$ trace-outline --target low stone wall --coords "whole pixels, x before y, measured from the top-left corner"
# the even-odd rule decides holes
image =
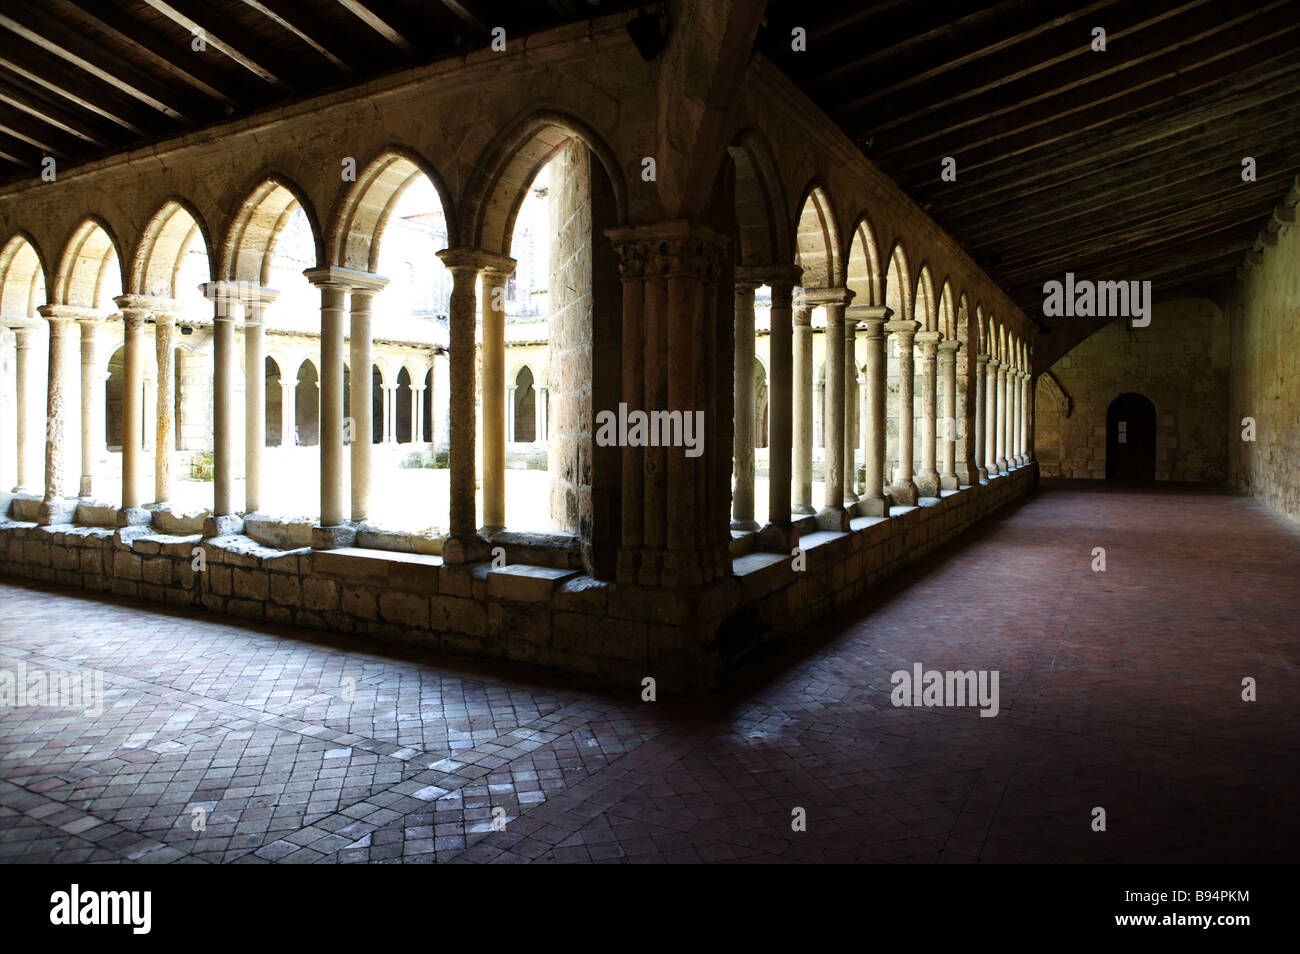
[[[791,555],[755,552],[735,557],[733,575],[700,588],[674,590],[598,581],[559,560],[550,566],[528,564],[445,566],[438,555],[365,549],[271,549],[244,535],[167,534],[149,526],[107,527],[39,524],[6,516],[0,523],[0,575],[326,631],[363,635],[470,656],[514,660],[638,687],[645,676],[653,676],[663,694],[696,692],[715,683],[720,673],[760,643],[806,627],[813,620],[847,604],[886,577],[917,560],[1031,489],[1033,467],[1023,467],[983,485],[967,488],[910,508],[895,508],[891,518],[854,518],[851,532],[812,531],[800,537],[806,568],[797,571]],[[23,517],[32,502],[15,499],[6,512]],[[519,559],[506,540],[507,559]]]

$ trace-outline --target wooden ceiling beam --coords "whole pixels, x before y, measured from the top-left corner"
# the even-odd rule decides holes
[[[217,17],[209,4],[192,0],[142,0],[149,6],[197,36],[201,31],[206,44],[224,55],[266,83],[282,91],[293,91],[293,86],[270,68],[269,64],[283,58],[271,48],[258,42],[236,24]]]
[[[176,128],[166,117],[112,88],[99,85],[90,77],[73,69],[58,58],[38,49],[18,44],[8,44],[0,48],[0,70],[8,71],[8,82],[20,86],[35,86],[55,94],[82,110],[107,120],[137,135],[156,135]]]
[[[369,26],[373,30],[407,56],[414,56],[417,52],[417,48],[404,34],[404,30],[409,31],[405,16],[380,0],[338,0],[339,3]]]
[[[26,113],[34,121],[48,125],[76,137],[97,148],[108,148],[114,138],[102,123],[95,122],[83,113],[79,114],[62,106],[51,97],[32,87],[21,88],[0,77],[0,102]]]
[[[296,0],[273,0],[274,6],[255,0],[242,0],[245,4],[255,10],[314,50],[345,76],[356,76],[357,70],[334,51],[347,45],[329,30],[319,12]]]

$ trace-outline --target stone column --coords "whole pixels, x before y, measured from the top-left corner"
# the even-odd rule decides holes
[[[372,316],[374,296],[387,284],[387,280],[371,275],[369,280],[354,279],[350,300],[351,307],[349,344],[350,350],[350,404],[353,426],[350,456],[351,478],[351,520],[355,525],[367,520],[371,489],[373,458],[373,357]]]
[[[986,442],[988,430],[986,423],[987,386],[986,381],[989,356],[985,354],[979,354],[976,358],[975,383],[976,387],[975,410],[975,457],[977,465],[977,480],[981,482],[986,481],[989,475],[987,464]]]
[[[517,384],[509,384],[506,390],[505,425],[505,439],[507,444],[516,442],[517,393],[518,389]]]
[[[12,490],[16,493],[35,493],[40,485],[40,478],[38,466],[39,453],[33,445],[33,438],[40,433],[40,424],[34,420],[36,410],[41,402],[31,394],[36,377],[33,365],[35,358],[38,328],[37,324],[29,322],[15,325],[16,365],[16,479],[18,483]]]
[[[296,427],[296,383],[291,381],[287,383],[282,371],[281,386],[282,393],[281,406],[281,448],[294,447],[296,443],[295,435]]]
[[[38,518],[39,524],[48,525],[70,522],[75,514],[76,499],[68,499],[65,466],[69,392],[76,389],[77,368],[74,339],[77,318],[84,314],[84,310],[58,305],[43,305],[37,311],[49,322],[49,343],[45,462],[45,491]]]
[[[1022,445],[1025,464],[1034,462],[1033,445],[1033,428],[1035,401],[1035,382],[1031,373],[1027,370],[1023,375],[1022,383],[1023,391]]]
[[[851,507],[860,499],[855,491],[856,471],[855,451],[859,429],[855,425],[855,412],[859,404],[856,385],[858,374],[856,347],[858,318],[846,312],[844,322],[844,381],[845,391],[844,416],[845,420],[843,498],[846,507]]]
[[[812,442],[813,372],[811,306],[802,300],[803,293],[801,288],[799,297],[801,301],[795,305],[793,315],[793,495],[792,512],[801,515],[813,514],[812,497]]]
[[[985,451],[984,458],[987,475],[990,479],[998,475],[997,456],[997,369],[1000,362],[990,354],[985,366],[986,376],[986,384],[984,397],[985,413]]]
[[[234,489],[237,411],[235,397],[238,368],[237,346],[235,334],[239,284],[232,282],[215,282],[201,285],[204,295],[214,303],[214,517],[235,515]]]
[[[825,363],[827,371],[827,382],[824,405],[824,505],[818,516],[818,524],[824,529],[847,530],[847,515],[844,509],[845,500],[846,446],[852,446],[846,425],[846,375],[847,369],[845,315],[853,294],[846,289],[829,289],[804,290],[807,305],[824,305],[827,317]],[[809,360],[811,364],[811,339],[809,345]]]
[[[959,486],[958,476],[955,470],[957,442],[956,357],[961,345],[959,341],[946,340],[938,344],[941,375],[943,380],[943,409],[944,431],[939,479],[941,489],[956,490]]]
[[[254,512],[261,509],[262,470],[265,444],[265,312],[278,296],[278,292],[265,288],[252,288],[245,286],[241,291],[245,312],[244,332],[245,356],[245,462],[246,487],[245,512]]]
[[[863,323],[866,329],[863,431],[864,469],[864,492],[856,508],[863,516],[888,516],[889,501],[884,494],[884,482],[886,431],[885,402],[887,386],[885,339],[887,323],[891,313],[889,308],[863,305],[851,306],[851,310]]]
[[[413,401],[413,442],[418,443],[425,443],[427,439],[425,435],[423,423],[426,386],[412,387]],[[509,420],[513,426],[513,412]]]
[[[516,264],[513,260],[487,267],[483,269],[482,328],[483,353],[482,357],[483,463],[484,532],[490,536],[505,528],[505,286]]]
[[[467,562],[483,550],[477,530],[475,491],[475,450],[477,427],[475,404],[475,337],[477,310],[476,287],[479,271],[494,264],[503,264],[501,257],[472,248],[449,248],[436,253],[452,276],[449,322],[449,417],[450,497],[449,536],[444,545],[444,562],[455,564]]]
[[[619,256],[619,272],[622,285],[621,314],[621,376],[620,399],[629,409],[645,409],[645,375],[631,372],[632,368],[641,368],[646,359],[646,308],[650,298],[647,272],[649,245],[629,234],[623,242],[613,235],[615,249]],[[616,575],[620,582],[635,582],[640,567],[641,548],[646,542],[645,511],[645,455],[642,447],[621,447],[620,472],[620,543]],[[542,426],[546,389],[537,386],[536,405],[536,436],[539,441],[545,436]]]
[[[391,386],[381,383],[380,387],[381,399],[381,444],[390,444],[391,424]]]
[[[996,407],[996,462],[999,473],[1008,473],[1007,444],[1007,366],[1006,362],[999,362],[997,369],[997,376],[995,389]]]
[[[175,353],[176,315],[159,309],[155,314],[155,349],[158,380],[156,413],[154,503],[160,506],[169,505],[171,497],[171,465],[175,444],[175,380],[176,376]]]
[[[333,532],[345,526],[346,518],[343,496],[343,428],[344,318],[354,270],[332,267],[305,269],[304,274],[321,293],[321,329],[320,348],[321,362],[319,407],[320,413],[319,441],[320,453],[320,526],[326,533],[316,538],[322,548],[351,541],[346,531]]]
[[[795,537],[791,523],[793,433],[792,429],[793,391],[793,292],[802,272],[796,268],[786,272],[773,274],[767,280],[771,290],[769,363],[769,494],[768,523],[762,532],[764,547],[786,553],[793,544]]]
[[[914,507],[919,499],[918,485],[913,481],[914,375],[913,342],[920,323],[914,320],[898,320],[887,323],[886,330],[898,336],[899,352],[898,447],[899,462],[890,491],[895,504]]]
[[[733,392],[735,396],[733,445],[734,480],[731,529],[738,531],[755,531],[759,528],[755,518],[755,439],[756,435],[755,406],[755,292],[759,283],[739,280],[735,281],[734,304],[734,365]]]
[[[548,388],[544,386],[540,387],[535,386],[535,434],[537,442],[545,441],[547,437],[548,419]]]
[[[144,369],[146,348],[145,323],[148,309],[119,302],[123,312],[125,329],[124,353],[122,468],[122,511],[141,509],[145,501],[143,485],[144,459]]]
[[[99,331],[104,322],[98,315],[89,315],[78,320],[81,342],[81,462],[80,497],[93,497],[95,472],[106,443],[104,436],[105,422],[97,340]]]
[[[1023,390],[1024,372],[1017,369],[1014,376],[1013,388],[1015,403],[1015,423],[1013,436],[1014,440],[1016,466],[1023,466],[1025,462],[1024,450],[1023,431],[1024,413]]]
[[[936,362],[940,333],[933,331],[925,331],[916,335],[916,346],[921,356],[922,384],[921,470],[916,479],[919,496],[938,497],[940,482],[936,464],[937,422],[937,373]]]

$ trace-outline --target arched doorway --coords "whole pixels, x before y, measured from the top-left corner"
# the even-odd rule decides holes
[[[283,392],[280,368],[277,362],[268,355],[265,359],[265,446],[271,447],[281,446],[283,441]]]
[[[534,442],[536,438],[536,398],[533,375],[529,366],[524,366],[517,374],[515,382],[513,435],[515,442]]]
[[[398,372],[397,387],[393,395],[393,399],[396,403],[393,413],[395,428],[395,438],[397,443],[410,443],[412,439],[411,377],[405,366]]]
[[[310,360],[304,360],[299,367],[295,392],[295,423],[297,432],[295,444],[299,446],[315,446],[318,442],[319,412],[319,381],[315,366]]]
[[[1153,403],[1143,395],[1136,393],[1125,393],[1116,398],[1109,406],[1107,414],[1107,438],[1106,475],[1108,479],[1126,479],[1153,480],[1155,475],[1156,435],[1156,411]]]

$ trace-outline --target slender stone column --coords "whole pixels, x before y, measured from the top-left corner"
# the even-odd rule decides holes
[[[76,500],[68,498],[66,483],[65,460],[68,411],[68,392],[76,388],[77,367],[74,342],[76,319],[84,314],[84,310],[56,305],[43,305],[37,311],[49,322],[49,346],[46,433],[45,448],[45,490],[37,521],[43,525],[71,522],[76,508]]]
[[[1022,378],[1024,414],[1022,420],[1022,445],[1025,464],[1034,462],[1033,445],[1033,425],[1035,402],[1035,380],[1030,372],[1026,371]]]
[[[475,406],[475,335],[477,310],[476,285],[480,269],[502,263],[501,257],[470,248],[456,248],[439,251],[438,256],[451,274],[453,283],[449,312],[449,416],[450,497],[449,537],[444,544],[444,562],[463,563],[472,558],[482,549],[477,530],[475,490],[475,450],[477,426]]]
[[[320,424],[319,430],[321,507],[320,527],[327,530],[344,527],[346,519],[343,496],[343,430],[344,320],[348,295],[351,290],[354,271],[333,267],[306,269],[303,274],[321,292],[321,363],[319,408]],[[333,541],[341,542],[346,539],[346,534],[332,534]]]
[[[373,444],[373,370],[372,314],[374,297],[387,283],[385,279],[373,276],[366,284],[354,283],[351,293],[350,337],[350,406],[353,423],[350,457],[351,477],[351,521],[360,524],[368,518],[372,478]]]
[[[380,387],[381,401],[381,444],[390,444],[391,424],[391,386],[381,383]]]
[[[855,447],[859,430],[855,427],[855,411],[859,403],[856,399],[856,384],[858,373],[856,349],[858,319],[846,312],[844,322],[844,386],[845,390],[844,413],[844,457],[843,500],[846,507],[852,507],[859,499],[855,490],[856,474]]]
[[[1026,462],[1024,435],[1024,383],[1025,375],[1022,370],[1016,370],[1014,386],[1016,409],[1015,441],[1017,465],[1022,467]]]
[[[80,496],[88,498],[93,496],[95,473],[106,443],[103,437],[105,419],[102,410],[102,400],[103,390],[100,386],[99,361],[97,342],[99,331],[104,322],[97,316],[88,316],[78,320],[81,342],[81,463]]]
[[[140,509],[144,503],[143,477],[144,465],[144,420],[145,320],[149,312],[142,308],[123,306],[125,330],[124,355],[122,466],[122,510]]]
[[[423,423],[426,387],[422,385],[412,388],[413,400],[413,441],[417,443],[425,443],[427,439],[425,435]],[[509,419],[513,427],[513,412]]]
[[[482,331],[483,352],[482,357],[483,464],[484,534],[491,535],[505,528],[505,286],[516,263],[511,261],[483,269]]]
[[[645,311],[648,289],[652,283],[647,281],[646,271],[649,251],[647,243],[635,240],[615,241],[614,246],[619,258],[619,270],[622,287],[621,340],[621,377],[620,400],[630,409],[644,409],[645,377],[640,373],[632,373],[631,369],[642,367],[645,360],[646,342]],[[620,501],[621,521],[617,577],[620,582],[635,582],[640,567],[641,549],[645,542],[645,455],[642,447],[621,447],[620,472]],[[544,439],[543,420],[546,388],[537,387],[535,435],[538,441]]]
[[[939,475],[936,467],[937,417],[937,373],[936,362],[940,333],[933,330],[916,334],[916,346],[921,356],[922,384],[921,470],[915,479],[919,495],[926,497],[938,497],[940,484]]]
[[[255,512],[261,509],[262,467],[266,440],[265,431],[265,312],[278,296],[278,292],[264,288],[258,289],[243,287],[242,294],[245,311],[244,334],[245,350],[245,463],[246,485],[245,512]]]
[[[34,413],[41,403],[31,394],[36,377],[33,366],[36,350],[38,327],[35,323],[15,324],[16,364],[16,479],[18,483],[13,489],[15,493],[35,493],[40,485],[38,463],[40,455],[33,445],[33,438],[40,433],[40,426],[34,419]]]
[[[733,446],[734,476],[731,529],[738,531],[755,531],[759,528],[755,518],[755,439],[756,435],[755,406],[755,292],[758,286],[756,282],[736,280],[734,296],[734,365],[733,388],[735,397]]]
[[[858,512],[865,516],[888,516],[889,502],[884,493],[886,430],[885,403],[887,385],[885,341],[887,323],[891,313],[887,307],[851,306],[851,310],[861,318],[866,328],[865,371],[865,406],[863,434],[864,462],[864,493],[857,506]]]
[[[516,439],[517,395],[518,388],[516,384],[509,384],[506,389],[505,430],[505,439],[507,444],[516,443]]]
[[[938,344],[941,375],[943,380],[943,429],[944,433],[939,478],[941,489],[957,490],[959,486],[958,476],[955,470],[957,444],[956,357],[961,345],[960,341],[946,340]]]
[[[915,335],[921,324],[914,320],[890,321],[886,327],[889,332],[898,336],[899,348],[898,437],[898,465],[889,493],[897,505],[915,506],[919,498],[918,486],[913,479],[914,385],[914,369],[913,346]]]
[[[764,529],[766,546],[783,552],[795,542],[791,522],[793,430],[793,294],[800,272],[796,269],[786,274],[772,276],[768,282],[771,289],[769,367],[769,490],[768,529]]]
[[[543,442],[547,439],[548,417],[548,387],[535,387],[535,436],[537,442]]]
[[[792,511],[796,514],[806,515],[815,513],[812,503],[812,463],[813,443],[812,439],[813,375],[811,308],[805,301],[795,305],[793,316],[793,500]]]
[[[999,403],[998,394],[998,379],[997,372],[1000,362],[991,355],[986,363],[985,416],[986,425],[985,432],[985,459],[987,474],[990,479],[998,475],[998,449],[997,407]]]
[[[854,294],[846,289],[826,288],[805,291],[805,301],[808,306],[824,305],[827,317],[825,363],[827,376],[824,406],[824,495],[823,508],[818,514],[818,523],[823,529],[844,530],[848,525],[845,508],[846,473],[851,472],[845,461],[851,461],[851,452],[845,453],[853,445],[847,426],[847,376],[851,365],[846,346],[846,310]]]
[[[1006,446],[1008,429],[1007,424],[1007,362],[1000,362],[997,368],[997,374],[995,390],[996,400],[996,463],[1000,474],[1009,472]]]
[[[292,447],[296,446],[296,383],[288,382],[282,377],[281,389],[282,393],[281,402],[281,448]]]
[[[236,380],[238,369],[237,345],[235,337],[236,321],[235,310],[238,303],[238,283],[216,282],[201,285],[204,295],[214,303],[214,516],[221,517],[235,514],[234,487],[236,439],[235,434],[237,409],[235,400]]]
[[[987,464],[986,444],[988,429],[986,425],[987,379],[989,355],[979,354],[976,358],[976,372],[975,452],[978,480],[982,482],[987,480],[989,475]]]
[[[156,415],[154,503],[163,507],[171,502],[171,465],[175,444],[175,380],[176,376],[175,351],[176,316],[161,310],[155,311],[155,346],[158,382]]]

